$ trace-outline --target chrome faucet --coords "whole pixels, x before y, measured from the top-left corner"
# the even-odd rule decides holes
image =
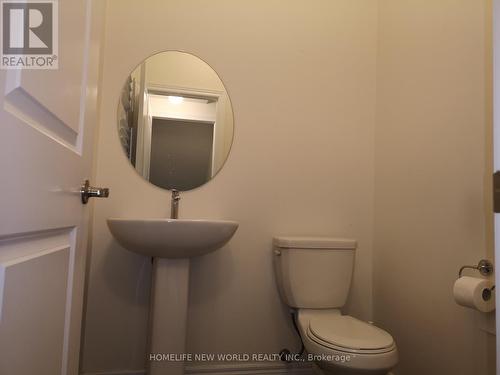
[[[180,192],[178,190],[174,189],[172,189],[171,202],[171,219],[178,219],[179,202],[181,198],[180,196]]]

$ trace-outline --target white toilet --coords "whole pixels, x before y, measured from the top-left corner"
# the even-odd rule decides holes
[[[342,315],[340,311],[347,299],[352,277],[356,244],[356,240],[328,238],[289,237],[275,237],[274,242],[274,253],[276,277],[282,299],[288,306],[297,309],[297,325],[309,360],[313,360],[324,374],[386,374],[397,364],[398,356],[396,345],[391,335],[380,328],[347,315]]]

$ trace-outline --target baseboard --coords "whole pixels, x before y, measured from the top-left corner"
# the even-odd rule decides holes
[[[312,367],[309,363],[303,364],[293,364],[289,365],[282,363],[266,363],[247,363],[225,364],[203,365],[186,366],[185,371],[185,375],[313,375],[313,371]],[[145,370],[136,370],[134,371],[121,371],[99,372],[83,373],[80,375],[146,375]]]
[[[123,370],[121,371],[117,371],[97,372],[91,372],[81,373],[81,375],[146,375],[146,374],[145,370]]]
[[[311,364],[292,364],[288,365],[284,363],[277,363],[273,362],[267,363],[264,362],[260,363],[246,363],[226,364],[202,365],[186,366],[185,373],[187,375],[313,375],[313,370]]]
[[[187,375],[313,375],[314,373],[311,364],[297,365],[290,365],[270,363],[270,364],[260,364],[256,364],[212,365],[186,366],[185,373]],[[122,371],[100,372],[83,373],[80,375],[146,375],[145,370],[136,370],[134,371]],[[388,375],[394,375],[391,371]]]

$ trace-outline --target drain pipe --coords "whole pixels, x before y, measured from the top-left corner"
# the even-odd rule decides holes
[[[292,354],[290,350],[286,348],[282,349],[279,354],[280,356],[281,361],[288,363],[292,362],[292,358],[298,358],[302,356],[305,350],[304,344],[298,327],[296,319],[297,319],[296,314],[297,314],[296,310],[292,309],[290,311],[293,326],[299,338],[301,343],[301,347],[299,353]]]

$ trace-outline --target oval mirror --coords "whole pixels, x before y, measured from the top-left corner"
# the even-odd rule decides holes
[[[223,84],[216,72],[206,63],[194,55],[177,51],[166,51],[147,57],[126,79],[118,104],[118,134],[126,156],[136,171],[152,184],[165,189],[184,191],[196,188],[211,180],[221,169],[229,154],[233,137],[233,114],[230,100]]]

